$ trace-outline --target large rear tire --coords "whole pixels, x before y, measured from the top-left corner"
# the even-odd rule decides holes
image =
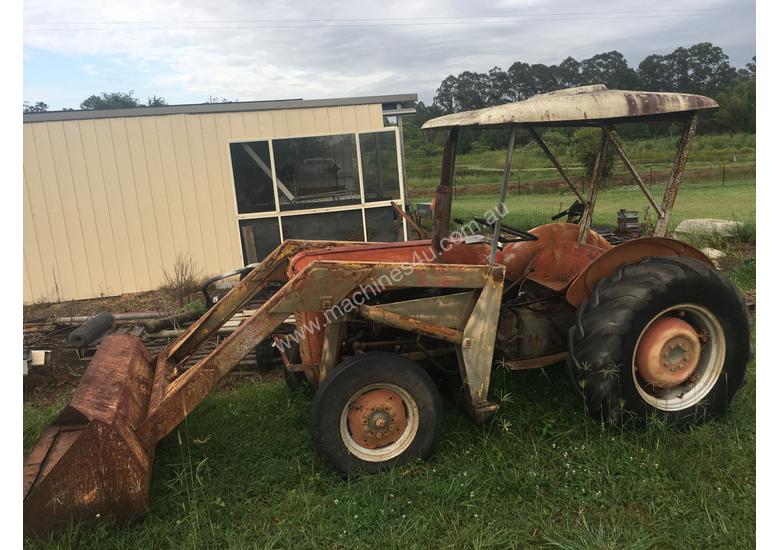
[[[683,257],[649,257],[638,263],[621,267],[614,276],[600,281],[589,298],[578,309],[577,320],[569,333],[569,372],[590,414],[613,423],[623,423],[634,420],[644,422],[653,417],[678,425],[700,422],[724,412],[745,380],[746,366],[750,358],[750,323],[743,297],[723,275],[699,261]]]
[[[346,360],[321,382],[313,400],[310,418],[310,430],[315,450],[330,467],[344,475],[375,473],[430,455],[440,432],[441,416],[441,400],[436,387],[427,372],[414,362],[390,353],[371,352]]]

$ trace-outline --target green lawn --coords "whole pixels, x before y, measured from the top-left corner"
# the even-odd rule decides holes
[[[724,418],[683,432],[661,427],[628,431],[606,428],[586,416],[561,368],[510,374],[497,371],[495,392],[504,396],[500,412],[488,426],[477,427],[445,403],[444,432],[433,459],[380,475],[344,481],[327,469],[312,455],[307,428],[308,396],[290,396],[283,383],[247,384],[211,395],[178,430],[159,444],[154,468],[152,508],[141,522],[127,529],[104,524],[74,527],[48,544],[28,542],[28,547],[129,548],[231,547],[318,548],[497,548],[546,545],[558,548],[650,548],[693,547],[726,548],[754,546],[755,462],[755,369],[751,365],[749,380]],[[25,434],[37,432],[45,417],[25,409]]]
[[[375,476],[344,481],[323,466],[313,454],[306,425],[311,395],[291,395],[283,383],[248,383],[212,394],[174,433],[159,444],[154,468],[152,508],[142,521],[128,528],[106,524],[75,526],[50,542],[26,541],[27,547],[96,548],[264,547],[273,548],[496,548],[538,546],[569,549],[706,547],[711,549],[755,546],[755,363],[750,364],[748,381],[723,419],[682,431],[659,426],[628,430],[606,427],[587,417],[561,367],[511,374],[498,368],[492,394],[502,403],[498,415],[485,427],[477,427],[445,402],[444,433],[431,460]],[[684,185],[678,198],[675,220],[691,217],[741,218],[755,228],[755,181]],[[542,223],[572,198],[549,195],[510,196],[508,223],[526,227]],[[643,207],[640,192],[613,190],[600,195],[596,223],[614,225],[617,208]],[[48,407],[24,406],[24,449],[33,445],[43,426],[56,414],[62,404]],[[455,216],[477,216],[495,205],[496,196],[458,196],[453,204]],[[745,257],[726,272],[744,290],[755,288],[755,261]]]
[[[720,218],[738,220],[751,224],[755,224],[756,198],[755,178],[746,180],[728,181],[723,186],[720,181],[685,184],[680,189],[672,215],[671,228],[685,218]],[[550,216],[568,207],[577,198],[569,190],[562,194],[510,194],[507,199],[508,214],[505,222],[524,228],[550,222]],[[650,204],[638,188],[633,187],[628,190],[614,189],[601,192],[598,196],[593,223],[615,226],[618,209],[639,210],[641,220],[644,210]],[[497,206],[498,193],[487,195],[473,195],[464,193],[455,196],[453,203],[453,217],[469,218],[482,215]],[[653,193],[659,205],[663,194],[663,186],[654,186]]]

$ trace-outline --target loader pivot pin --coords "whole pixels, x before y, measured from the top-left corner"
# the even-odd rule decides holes
[[[404,432],[407,424],[407,415],[403,401],[397,393],[389,389],[380,388],[366,390],[350,403],[347,419],[349,431],[354,442],[367,449],[373,449],[389,445],[397,441]]]

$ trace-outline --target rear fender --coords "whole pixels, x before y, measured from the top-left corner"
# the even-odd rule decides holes
[[[713,266],[711,260],[695,247],[675,239],[658,237],[648,237],[625,242],[615,246],[598,257],[573,280],[566,293],[566,300],[576,308],[589,296],[599,281],[614,274],[620,266],[638,262],[648,256],[676,256],[689,257],[700,261],[709,266]]]

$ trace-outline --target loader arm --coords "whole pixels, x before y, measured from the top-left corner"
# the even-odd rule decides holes
[[[344,315],[357,310],[345,304],[362,304],[357,298],[364,287],[372,285],[381,292],[388,288],[459,288],[479,290],[479,296],[463,327],[461,347],[465,366],[464,378],[474,399],[485,401],[495,333],[495,324],[505,269],[502,265],[482,265],[314,260],[289,278],[286,283],[214,350],[189,368],[183,369],[184,361],[271,278],[287,267],[290,257],[305,249],[336,244],[313,241],[284,243],[218,303],[215,307],[153,360],[140,340],[129,335],[107,336],[87,369],[72,402],[46,431],[24,462],[24,523],[27,534],[45,535],[68,524],[71,519],[83,520],[109,516],[127,522],[143,514],[148,507],[151,471],[156,443],[168,434],[216,387],[221,379],[291,314],[301,311],[334,311],[324,327],[314,327],[334,336],[333,324],[342,323]]]

